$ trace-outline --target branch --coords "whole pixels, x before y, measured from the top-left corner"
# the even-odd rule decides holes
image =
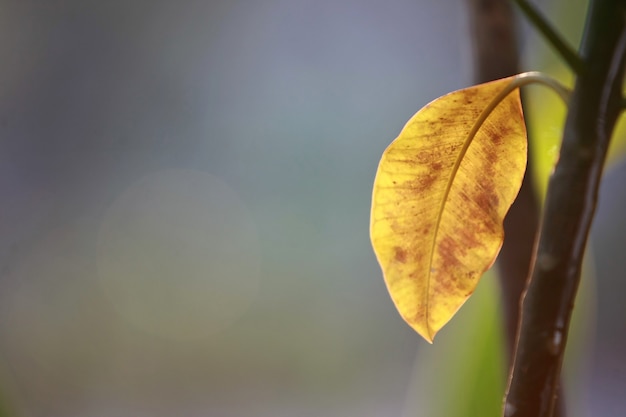
[[[513,0],[527,17],[527,18],[555,49],[561,56],[575,73],[579,74],[583,71],[584,63],[578,55],[564,40],[541,13],[530,3],[525,0]]]
[[[506,347],[508,362],[512,362],[515,340],[519,319],[520,299],[530,272],[531,261],[537,232],[539,227],[539,208],[533,178],[531,153],[529,149],[528,166],[517,198],[511,207],[504,221],[505,239],[497,261],[498,276],[503,302],[504,324]],[[509,0],[467,0],[474,62],[474,79],[477,84],[513,75],[520,72],[518,42],[516,37],[515,22],[512,4]]]
[[[511,361],[519,315],[519,302],[529,271],[536,232],[538,228],[538,208],[532,178],[532,170],[528,167],[518,197],[511,207],[504,222],[505,240],[497,261],[499,279],[503,298],[505,329],[508,359]],[[485,2],[478,0],[467,0],[474,55],[474,81],[479,84],[520,73],[519,59],[515,31],[515,21],[512,6],[508,0],[493,0]],[[531,161],[529,155],[529,166]]]
[[[514,16],[511,4],[508,0],[467,0],[472,44],[473,48],[474,78],[475,83],[483,83],[514,75],[520,72],[519,64],[518,43],[516,37]]]
[[[535,264],[530,283],[525,296],[514,364],[509,383],[504,413],[504,417],[548,417],[552,416],[573,305],[580,278],[582,260],[590,227],[595,210],[599,184],[610,139],[621,105],[621,85],[624,65],[623,58],[626,42],[625,27],[626,5],[620,0],[594,0],[591,4],[581,52],[585,70],[577,77],[567,117],[559,161],[550,180]]]
[[[532,171],[527,169],[518,197],[512,205],[504,223],[505,240],[498,258],[499,279],[504,302],[505,330],[507,346],[507,356],[511,361],[519,315],[518,305],[529,271],[536,231],[538,227],[538,206],[533,188]],[[520,72],[514,16],[511,4],[508,0],[492,0],[488,1],[468,0],[468,7],[474,55],[474,79],[476,83],[482,83],[516,74]]]

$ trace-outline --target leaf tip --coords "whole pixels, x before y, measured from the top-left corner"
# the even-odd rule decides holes
[[[434,343],[434,339],[438,331],[439,330],[436,330],[429,325],[427,329],[428,330],[427,335],[423,335],[424,339],[430,344],[432,344]]]
[[[430,344],[433,344],[434,340],[437,330],[433,329],[430,325],[421,325],[418,323],[413,323],[407,320],[407,322],[424,340]]]

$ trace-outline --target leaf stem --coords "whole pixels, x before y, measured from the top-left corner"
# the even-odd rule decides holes
[[[554,48],[561,56],[576,74],[580,74],[584,68],[584,63],[580,57],[565,41],[556,30],[539,11],[532,4],[525,0],[513,0],[518,6],[527,18]]]
[[[543,73],[534,71],[517,74],[510,83],[496,95],[480,114],[472,128],[468,134],[469,139],[467,143],[471,143],[478,131],[494,109],[498,106],[503,99],[516,89],[532,84],[541,84],[548,87],[558,94],[567,106],[570,97],[571,91],[557,80]]]
[[[541,84],[552,89],[563,100],[564,104],[568,105],[571,94],[571,90],[562,84],[557,80],[543,73],[536,71],[531,71],[519,74],[518,74],[513,82],[519,87],[522,87],[531,84]]]

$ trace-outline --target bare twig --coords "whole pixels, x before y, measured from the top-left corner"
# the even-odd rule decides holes
[[[523,301],[523,310],[514,363],[509,383],[504,413],[504,417],[552,417],[572,309],[580,278],[583,255],[596,204],[598,189],[611,134],[621,107],[621,86],[624,64],[623,60],[626,38],[623,34],[625,26],[626,4],[619,0],[594,0],[591,4],[580,56],[584,63],[584,70],[578,75],[568,111],[559,161],[549,184],[539,243],[532,278]]]
[[[521,11],[525,14],[527,18],[560,55],[575,73],[581,73],[583,69],[583,62],[576,52],[571,48],[539,11],[529,2],[525,0],[513,0],[519,7]]]
[[[509,364],[511,364],[519,320],[521,296],[524,290],[530,270],[532,256],[539,223],[539,208],[532,175],[532,161],[529,150],[528,166],[517,198],[511,207],[504,222],[505,239],[497,261],[498,274],[503,302],[506,351]],[[516,74],[520,72],[519,56],[515,28],[515,20],[512,6],[509,0],[467,0],[474,53],[474,78],[477,83],[486,82]],[[563,402],[560,400],[557,416],[565,416]]]

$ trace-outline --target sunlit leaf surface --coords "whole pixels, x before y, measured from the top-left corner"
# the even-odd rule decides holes
[[[370,231],[373,246],[391,296],[402,317],[421,335],[430,342],[473,292],[481,276],[493,263],[501,247],[503,239],[503,219],[519,190],[526,166],[527,152],[526,132],[518,90],[514,90],[493,111],[474,135],[469,134],[485,108],[510,82],[508,78],[453,92],[430,103],[413,116],[382,156],[374,183]]]

